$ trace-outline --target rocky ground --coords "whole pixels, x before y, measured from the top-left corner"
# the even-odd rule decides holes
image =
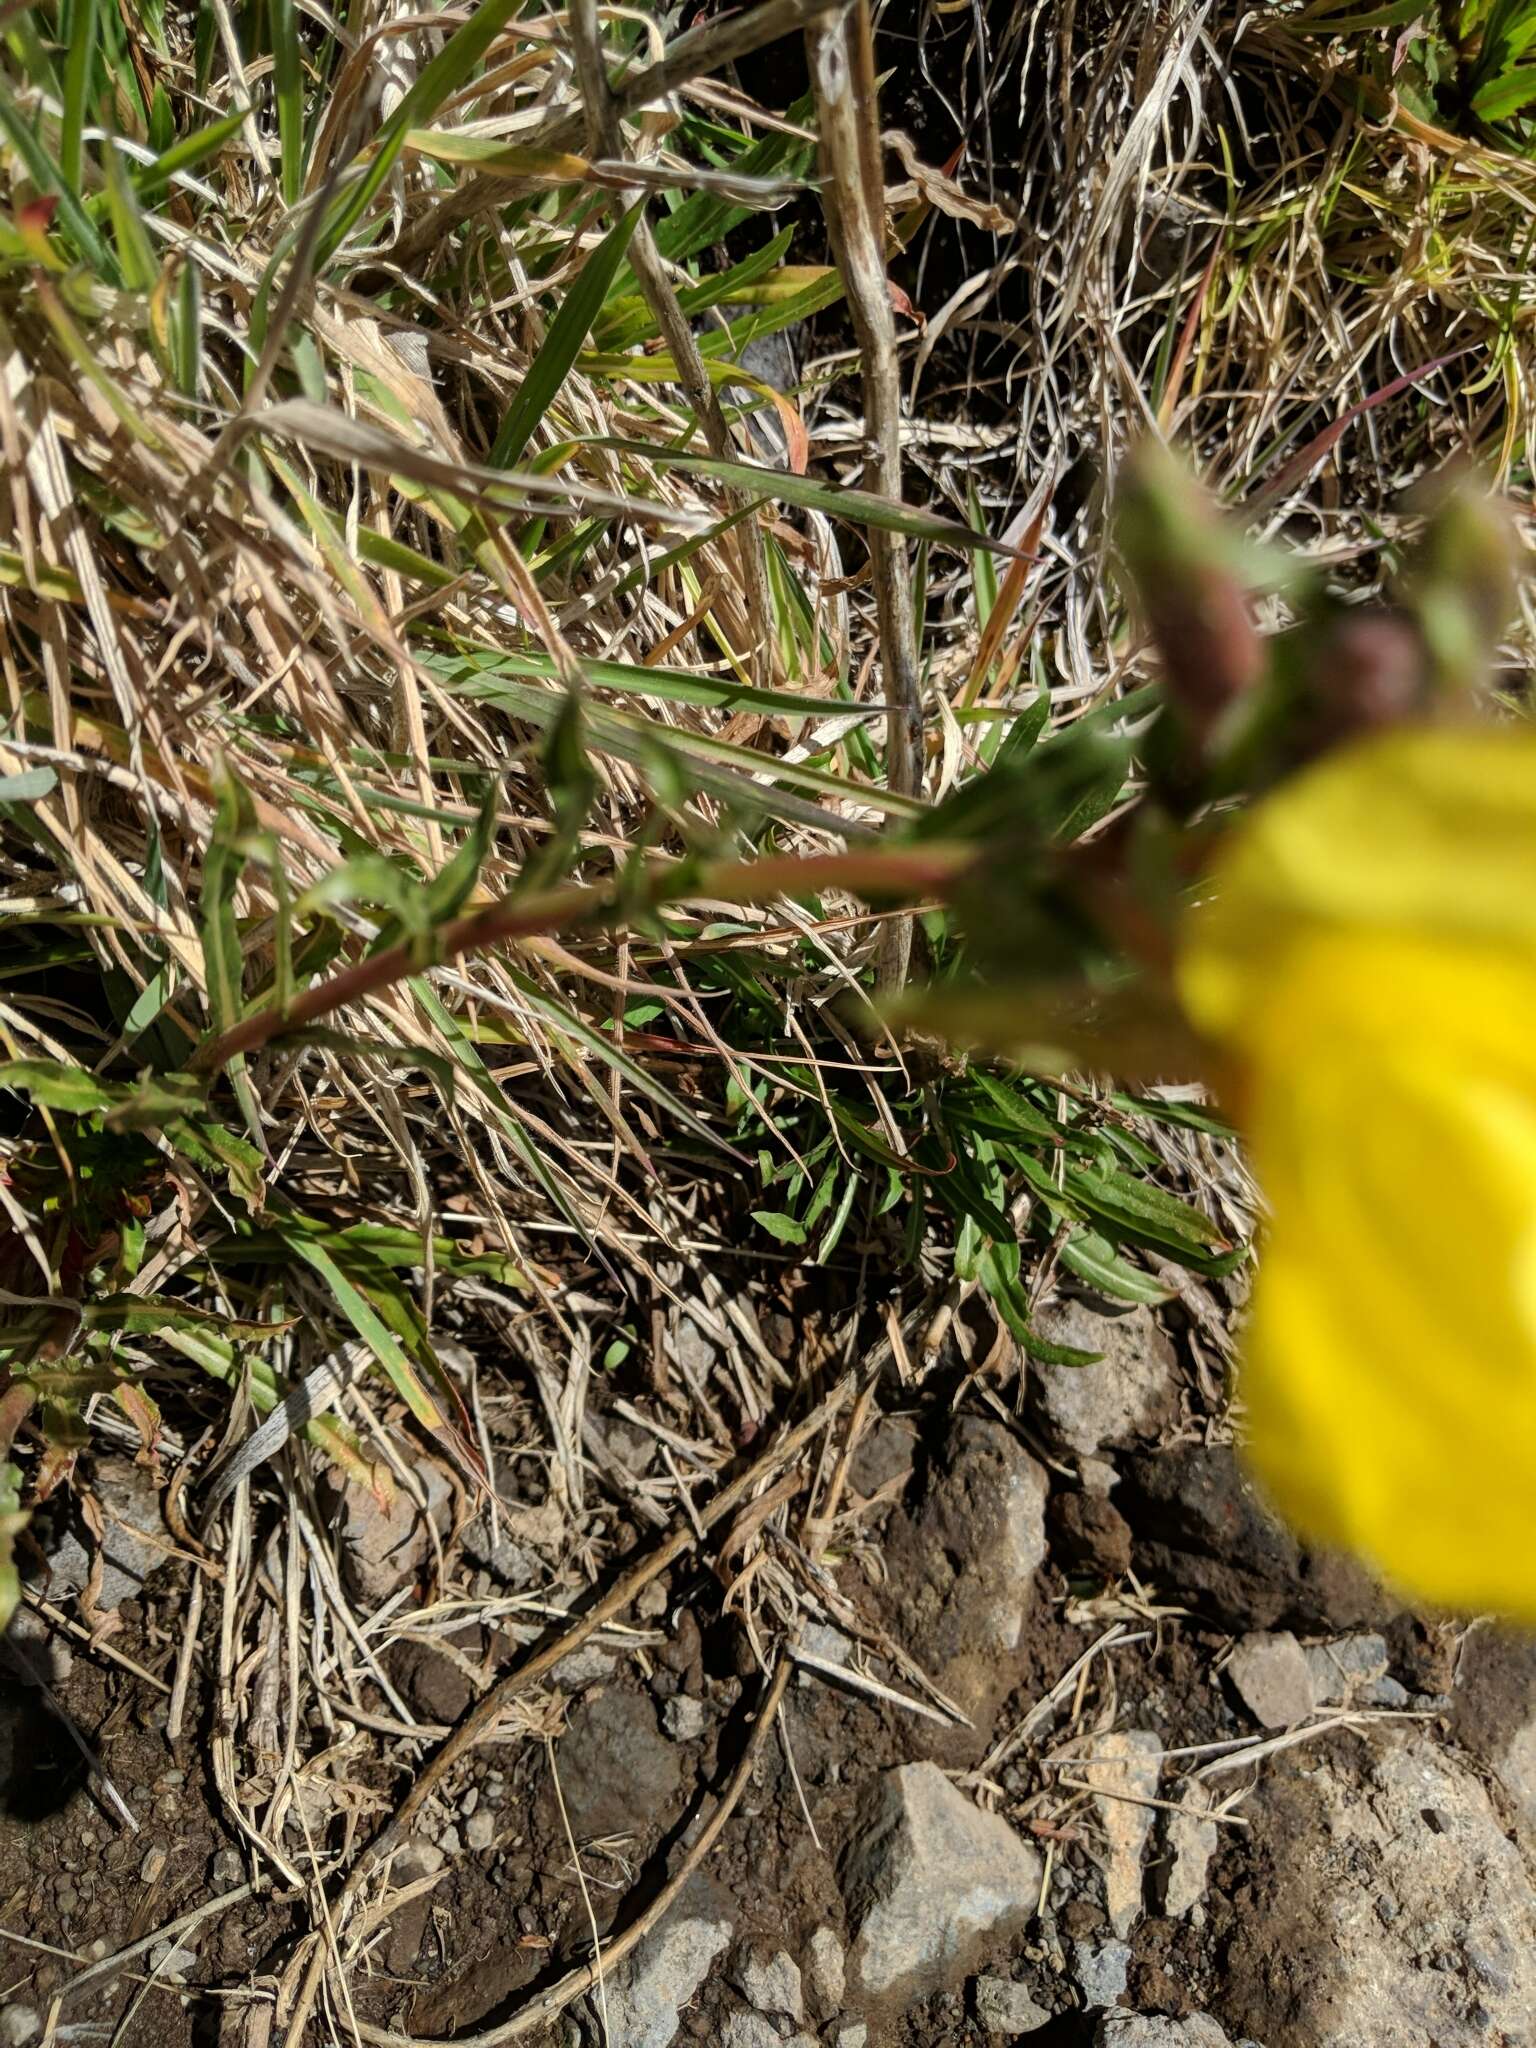
[[[354,2039],[353,2023],[422,2039],[518,2037],[517,2015],[598,1941],[621,1952],[593,1994],[565,2004],[541,2038],[636,2048],[719,2041],[726,2048],[910,2048],[1032,2040],[1123,2048],[1515,2048],[1536,2038],[1536,1647],[1493,1628],[1411,1615],[1345,1561],[1301,1550],[1243,1480],[1197,1295],[1162,1316],[1063,1303],[1044,1313],[1055,1335],[1106,1354],[1085,1370],[883,1371],[812,1462],[839,1482],[819,1523],[790,1471],[725,1528],[688,1547],[447,1777],[398,1850],[310,2021],[310,2039]],[[510,1451],[498,1469],[507,1517],[464,1512],[441,1483],[385,1516],[364,1496],[315,1496],[325,1540],[310,1550],[276,1527],[234,1607],[208,1569],[194,1654],[184,1652],[196,1559],[141,1467],[103,1455],[94,1475],[107,1533],[45,1531],[52,1562],[13,1645],[43,1686],[7,1681],[0,1858],[0,2048],[42,2041],[265,2044],[292,2023],[295,1949],[315,1917],[314,1877],[343,1872],[447,1730],[545,1624],[536,1588],[559,1532]],[[675,1882],[741,1758],[763,1696],[770,1581],[799,1588],[783,1637],[796,1668],[712,1852]],[[326,1649],[294,1590],[329,1558],[362,1633],[348,1683],[305,1693],[288,1683],[294,1651],[323,1668]],[[674,1444],[594,1405],[593,1459],[626,1461],[639,1500]],[[662,1519],[637,1509],[629,1554],[653,1551]],[[668,1910],[626,1953],[623,1932],[661,1894]],[[99,1643],[74,1619],[103,1555],[94,1601]],[[221,1653],[237,1693],[235,1723],[221,1706]]]

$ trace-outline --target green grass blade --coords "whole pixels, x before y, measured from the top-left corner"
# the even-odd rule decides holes
[[[280,140],[280,189],[285,205],[294,206],[303,193],[304,139],[301,48],[294,0],[270,0],[273,80]]]
[[[514,468],[566,378],[602,308],[641,215],[643,202],[636,202],[614,223],[562,300],[543,344],[503,419],[488,459],[493,468]]]
[[[79,195],[83,165],[83,130],[86,125],[91,84],[94,75],[99,26],[99,0],[75,0],[71,12],[70,37],[65,69],[63,107],[59,146],[59,171],[65,187],[73,194]]]
[[[505,26],[520,9],[521,0],[484,0],[422,71],[378,133],[361,176],[334,202],[317,250],[317,269],[333,255],[382,187],[400,153],[409,130],[425,123],[442,101],[464,84]]]

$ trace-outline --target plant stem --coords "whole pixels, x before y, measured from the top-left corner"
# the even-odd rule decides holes
[[[837,888],[859,895],[921,900],[942,891],[974,856],[965,846],[936,843],[920,847],[848,852],[801,858],[786,856],[704,865],[676,861],[653,873],[645,890],[622,894],[577,884],[495,901],[444,926],[426,958],[415,942],[401,942],[357,961],[299,995],[284,1010],[274,1005],[249,1016],[203,1045],[190,1063],[193,1072],[214,1073],[238,1056],[256,1051],[277,1036],[301,1030],[327,1015],[425,969],[498,945],[587,924],[620,921],[633,910],[650,911],[685,897],[739,905],[767,902],[779,896]]]

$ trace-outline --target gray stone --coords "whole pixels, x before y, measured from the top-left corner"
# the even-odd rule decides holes
[[[350,1595],[369,1612],[425,1570],[433,1549],[428,1517],[445,1534],[451,1520],[451,1500],[447,1477],[437,1465],[424,1460],[414,1469],[427,1501],[425,1514],[402,1486],[385,1505],[367,1487],[328,1474],[321,1491],[331,1508],[342,1579]]]
[[[758,2012],[737,2011],[727,2018],[721,2037],[723,2048],[819,2048],[812,2036],[801,2031],[789,2036],[782,2035],[774,2023]]]
[[[138,1596],[149,1573],[168,1556],[169,1535],[160,1512],[160,1493],[150,1472],[124,1456],[106,1455],[97,1459],[90,1486],[101,1509],[103,1528],[99,1549],[103,1567],[95,1605],[99,1613],[114,1611],[124,1599]],[[94,1541],[87,1546],[72,1532],[67,1532],[48,1553],[48,1595],[55,1601],[87,1587],[97,1549]]]
[[[198,1960],[195,1951],[180,1946],[168,1938],[157,1943],[150,1949],[148,1958],[150,1974],[170,1983],[181,1983],[196,1968]]]
[[[418,1834],[410,1838],[396,1855],[392,1869],[392,1874],[397,1883],[403,1886],[440,1871],[447,1860],[444,1850],[436,1842]]]
[[[1021,1924],[1036,1909],[1041,1875],[1041,1859],[1001,1818],[981,1812],[931,1763],[922,1762],[883,1772],[861,1805],[841,1874],[842,1890],[855,1936],[850,1958],[850,1977],[867,1994],[879,1996],[899,1986],[914,1993],[963,1967],[972,1946],[992,1932]]]
[[[1322,1634],[1382,1625],[1401,1608],[1356,1562],[1330,1552],[1304,1549],[1256,1491],[1232,1445],[1180,1443],[1150,1454],[1123,1457],[1116,1503],[1137,1533],[1136,1568],[1140,1580],[1178,1589],[1179,1602],[1235,1631],[1287,1625]]]
[[[552,1676],[552,1681],[562,1692],[575,1693],[593,1685],[606,1683],[618,1669],[619,1659],[615,1654],[594,1643],[588,1643],[560,1662]]]
[[[586,1696],[574,1711],[557,1753],[562,1790],[574,1830],[581,1839],[640,1832],[650,1826],[665,1828],[675,1817],[681,1799],[683,1765],[677,1748],[662,1735],[651,1700],[644,1694],[617,1687]]]
[[[665,1701],[662,1707],[662,1725],[667,1735],[674,1741],[691,1742],[703,1736],[711,1718],[706,1703],[689,1695],[677,1694]]]
[[[489,1809],[478,1809],[465,1820],[463,1832],[465,1843],[471,1852],[480,1853],[488,1850],[493,1846],[496,1836],[496,1817]]]
[[[1015,2036],[1033,2031],[1049,2023],[1053,2015],[1037,2004],[1026,1988],[1006,1978],[991,1975],[978,1978],[974,1986],[974,2008],[977,2021],[988,2033]]]
[[[710,1880],[695,1876],[688,1884],[671,1912],[608,1977],[605,1985],[610,2048],[670,2048],[681,2024],[681,2009],[694,1997],[716,1957],[730,1944],[733,1928],[723,1909],[724,1896]],[[588,2000],[595,2015],[603,2009],[595,1995]]]
[[[1207,2015],[1193,2014],[1181,2019],[1129,2014],[1107,2014],[1099,2023],[1094,2035],[1094,2048],[1231,2048],[1228,2036],[1222,2027]]]
[[[1371,1704],[1371,1691],[1387,1676],[1389,1657],[1386,1640],[1378,1634],[1363,1633],[1305,1646],[1303,1652],[1311,1676],[1316,1703],[1320,1706],[1342,1706],[1362,1699]]]
[[[215,1895],[234,1888],[244,1881],[245,1869],[239,1851],[227,1846],[217,1851],[211,1861],[209,1876],[212,1890]]]
[[[1046,1555],[1046,1471],[1002,1423],[963,1415],[954,1424],[915,1517],[893,1516],[886,1545],[893,1588],[899,1589],[901,1637],[924,1666],[975,1721],[983,1720],[1007,1685],[1009,1674],[1003,1659],[1019,1647],[1025,1615],[1033,1601],[1036,1574]]]
[[[1126,1730],[1092,1738],[1092,1759],[1083,1764],[1084,1779],[1095,1788],[1095,1809],[1108,1846],[1103,1875],[1106,1907],[1115,1935],[1123,1941],[1143,1912],[1142,1859],[1157,1809],[1147,1803],[1157,1797],[1162,1741],[1149,1731]]]
[[[0,2048],[26,2048],[41,2031],[41,2023],[36,2013],[28,2006],[12,2001],[0,2009]]]
[[[1263,1728],[1282,1730],[1304,1722],[1316,1709],[1316,1697],[1313,1674],[1308,1660],[1293,1633],[1281,1632],[1248,1634],[1235,1646],[1225,1672],[1243,1703]]]
[[[868,2036],[868,2025],[860,2020],[842,2025],[837,2029],[833,2037],[833,2048],[867,2048]]]
[[[784,2014],[796,2021],[804,2018],[804,1998],[800,1968],[785,1951],[770,1953],[755,1947],[745,1951],[736,1964],[734,1981],[752,2006],[760,2013]]]
[[[1126,1942],[1117,1940],[1094,1942],[1077,1940],[1073,1944],[1073,1973],[1088,2007],[1094,2009],[1117,2005],[1125,1995],[1132,1952]]]
[[[843,1944],[830,1927],[819,1926],[812,1933],[807,1944],[805,1970],[813,2003],[823,2018],[830,2018],[842,2008],[846,1993],[846,1958]]]
[[[1507,1797],[1520,1838],[1536,1852],[1536,1636],[1483,1623],[1466,1632],[1456,1663],[1451,1711],[1456,1740],[1492,1771]]]
[[[1247,1808],[1269,1860],[1264,1912],[1236,1921],[1223,1979],[1229,2018],[1263,2036],[1284,2010],[1284,2039],[1315,2048],[1399,2048],[1432,2041],[1436,2048],[1488,2048],[1492,2042],[1529,2043],[1536,2004],[1536,1892],[1519,1848],[1509,1838],[1480,1777],[1431,1735],[1416,1727],[1311,1759],[1296,1751],[1274,1760]]]
[[[1164,1838],[1166,1854],[1162,1911],[1172,1920],[1188,1914],[1204,1897],[1210,1863],[1218,1845],[1218,1830],[1214,1822],[1204,1817],[1211,1801],[1205,1787],[1192,1781],[1179,1788],[1179,1810],[1165,1815]]]
[[[1099,1363],[1082,1367],[1041,1366],[1030,1373],[1030,1397],[1045,1431],[1064,1449],[1089,1457],[1104,1447],[1153,1440],[1178,1413],[1180,1377],[1173,1347],[1148,1308],[1135,1307],[1122,1314],[1103,1315],[1077,1300],[1056,1299],[1036,1311],[1035,1322],[1041,1336],[1049,1341],[1100,1354]]]

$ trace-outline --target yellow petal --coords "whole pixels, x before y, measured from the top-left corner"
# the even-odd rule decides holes
[[[1355,930],[1486,943],[1536,956],[1536,727],[1405,728],[1347,747],[1270,795],[1236,828],[1211,877],[1210,897],[1190,918],[1178,984],[1192,1021],[1210,1037],[1237,1050],[1273,999],[1293,946],[1324,930]]]
[[[1495,1609],[1536,1622],[1536,1000],[1536,958],[1526,949],[1357,930],[1293,940],[1263,1010],[1247,1014],[1250,1142],[1274,1218],[1261,1263],[1243,1378],[1256,1468],[1282,1508],[1311,1538],[1356,1549],[1405,1591],[1445,1606]]]

